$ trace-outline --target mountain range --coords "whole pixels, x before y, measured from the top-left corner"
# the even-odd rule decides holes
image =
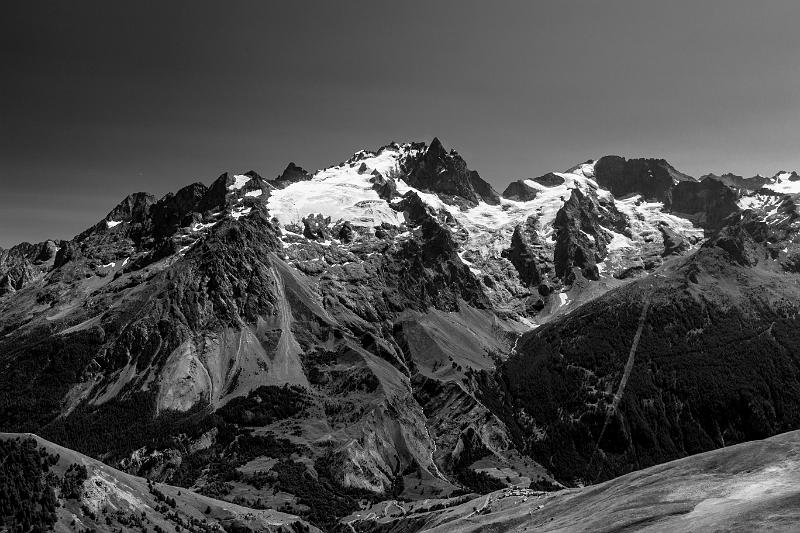
[[[311,173],[291,162],[279,176],[224,173],[208,186],[197,182],[159,199],[143,192],[129,195],[96,224],[73,238],[0,249],[0,431],[37,434],[35,443],[7,435],[12,457],[28,457],[17,448],[55,450],[72,462],[24,470],[63,502],[70,464],[89,465],[110,489],[98,490],[88,474],[75,491],[77,501],[41,519],[58,527],[143,529],[146,525],[96,519],[110,510],[141,513],[152,523],[203,531],[213,526],[228,531],[417,531],[483,519],[499,494],[559,501],[561,530],[590,518],[569,506],[597,487],[616,487],[665,463],[800,428],[800,240],[800,175],[782,171],[769,178],[708,174],[697,180],[662,160],[606,156],[534,178],[513,181],[501,194],[436,138],[430,143],[392,143],[374,151],[359,151],[342,163]],[[534,516],[505,510],[497,531],[534,527]],[[160,485],[178,501],[169,510],[149,500]],[[32,517],[13,518],[0,500],[0,519],[32,525]],[[752,468],[773,468],[781,459],[777,453]],[[707,520],[704,524],[728,524],[724,509]],[[672,476],[694,484],[687,470],[676,467]],[[696,460],[691,476],[715,461]],[[424,514],[424,519],[394,520],[395,515]]]

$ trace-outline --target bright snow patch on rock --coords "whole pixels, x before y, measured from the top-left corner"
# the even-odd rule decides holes
[[[236,190],[240,189],[246,185],[250,181],[251,177],[244,175],[234,175],[234,183],[228,186],[228,190]]]
[[[594,179],[595,173],[595,169],[596,161],[592,161],[586,163],[580,164],[573,172],[574,174],[585,177]]]
[[[106,220],[106,224],[109,229],[114,227],[122,223],[122,221]]]
[[[559,292],[558,294],[557,292],[558,302],[558,307],[562,307],[568,304],[570,300],[569,296],[564,292]]]
[[[193,232],[202,231],[211,227],[212,227],[218,223],[218,222],[205,223],[199,222],[195,222],[189,229]]]
[[[473,267],[471,262],[468,260],[464,258],[464,253],[465,255],[466,251],[457,252],[460,259],[465,265],[469,267],[473,274],[478,275],[483,274],[480,270]]]
[[[257,197],[261,196],[263,192],[261,189],[256,189],[258,190],[249,191],[245,193],[246,198],[247,197]]]
[[[199,240],[200,239],[195,240],[189,244],[182,247],[178,250],[178,254],[183,254],[194,246]]]
[[[738,200],[737,205],[744,210],[750,209],[759,210],[767,210],[771,208],[777,209],[777,208],[782,202],[783,198],[772,194],[753,194],[748,196],[744,196]]]
[[[248,215],[251,211],[250,207],[245,208],[243,207],[238,207],[240,208],[236,208],[231,211],[231,217],[238,220],[240,217]]]

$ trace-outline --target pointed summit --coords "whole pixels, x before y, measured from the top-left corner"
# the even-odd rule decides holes
[[[416,165],[409,173],[407,180],[408,184],[419,189],[446,195],[450,197],[447,201],[458,203],[465,201],[469,204],[474,205],[481,201],[495,205],[499,203],[499,196],[488,183],[481,179],[477,172],[469,170],[466,163],[460,155],[455,152],[447,152],[439,139],[435,137]]]
[[[311,179],[311,175],[306,170],[292,162],[290,162],[281,174],[277,177],[269,181],[269,183],[277,188],[281,189],[290,184],[302,181],[307,181]]]
[[[434,137],[431,143],[426,152],[426,158],[431,157],[441,158],[446,156],[447,152],[438,138],[439,137]]]
[[[148,193],[140,192],[129,195],[124,199],[113,209],[109,212],[105,218],[108,222],[108,226],[112,227],[120,222],[126,221],[131,222],[140,222],[148,216],[150,209],[156,202],[155,197]]]
[[[229,172],[225,172],[218,177],[211,185],[198,205],[198,209],[200,212],[218,209],[224,205],[227,192],[227,187],[230,180]]]

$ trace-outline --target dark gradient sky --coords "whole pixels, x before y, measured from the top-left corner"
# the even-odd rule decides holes
[[[101,218],[126,194],[144,189],[159,196],[198,179],[208,183],[226,169],[275,175],[291,160],[311,170],[343,160],[359,148],[375,148],[392,140],[428,140],[436,134],[463,154],[470,165],[501,190],[509,180],[538,175],[608,153],[664,157],[689,174],[730,171],[748,175],[800,168],[800,1],[757,1],[662,2],[628,1],[413,2],[73,1],[4,1],[0,19],[0,246],[52,237],[69,238]]]

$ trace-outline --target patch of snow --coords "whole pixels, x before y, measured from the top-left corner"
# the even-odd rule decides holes
[[[251,179],[249,176],[243,175],[234,175],[234,183],[228,186],[228,190],[238,190],[245,186]]]
[[[737,203],[740,208],[755,211],[760,217],[760,219],[770,225],[781,224],[790,218],[786,211],[780,209],[785,200],[784,196],[769,194],[760,194],[756,193],[745,196],[739,199]],[[797,203],[797,198],[794,202]]]
[[[116,264],[115,262],[110,262],[110,263],[102,265],[101,264],[101,268],[114,268]]]
[[[122,221],[108,220],[106,220],[106,224],[109,229],[114,227],[122,223]]]
[[[786,215],[781,218],[777,220],[768,221],[767,223],[770,225],[776,225],[781,224],[785,222],[791,218],[789,215]]]
[[[122,263],[121,267],[123,267],[128,263],[130,258],[128,257],[126,257]]]
[[[595,175],[595,169],[596,161],[592,161],[590,162],[584,163],[580,165],[575,169],[574,173],[578,175],[593,179]]]
[[[239,207],[234,209],[230,212],[231,216],[231,217],[237,220],[242,217],[247,215],[251,212],[252,208],[248,207],[244,208],[245,207]]]
[[[752,194],[750,195],[742,196],[737,203],[740,208],[744,210],[751,209],[764,209],[771,206],[780,204],[782,198],[772,195],[766,194]]]
[[[195,245],[199,240],[198,238],[191,243],[179,249],[178,254],[183,254]]]
[[[258,190],[249,191],[245,193],[246,198],[247,197],[258,197],[262,195],[263,193],[264,192],[260,189],[256,189]]]
[[[457,253],[462,262],[467,266],[473,274],[477,275],[481,275],[482,271],[473,267],[473,263],[469,261],[464,258],[464,254],[466,253],[466,250],[463,250]]]
[[[567,294],[563,292],[558,292],[557,295],[559,300],[558,305],[559,308],[565,306],[570,302],[570,298]]]
[[[194,223],[190,228],[191,231],[194,232],[202,231],[211,227],[212,227],[218,223],[218,221],[216,222],[206,223],[198,222]]]

